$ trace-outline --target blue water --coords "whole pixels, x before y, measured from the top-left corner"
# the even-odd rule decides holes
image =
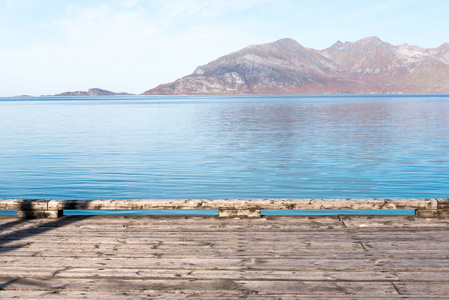
[[[449,96],[423,96],[152,96],[81,98],[0,98],[0,198],[92,199],[169,198],[294,198],[449,197]]]

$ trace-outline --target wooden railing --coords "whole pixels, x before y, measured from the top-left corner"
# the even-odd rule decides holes
[[[57,200],[35,199],[0,199],[0,210],[17,210],[17,215],[22,218],[57,218],[63,216],[63,210],[82,210],[86,209],[107,210],[174,209],[218,209],[219,217],[261,217],[261,209],[275,210],[312,209],[316,210],[337,209],[352,209],[356,210],[375,209],[413,209],[417,217],[449,217],[449,198],[419,198],[385,199],[368,198],[370,199],[222,199],[218,200],[198,199],[184,199],[166,200],[156,199],[106,200]]]

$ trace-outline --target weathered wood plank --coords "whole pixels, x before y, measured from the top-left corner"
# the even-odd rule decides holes
[[[93,228],[104,227],[106,221],[109,228],[116,227],[133,227],[148,228],[148,226],[162,228],[171,228],[180,230],[189,229],[193,227],[199,228],[204,227],[223,228],[231,228],[244,230],[248,228],[296,228],[329,228],[333,227],[342,228],[344,227],[342,223],[337,216],[315,217],[264,217],[260,219],[221,219],[212,216],[202,217],[180,216],[111,216],[104,215],[100,216],[66,216],[60,219],[54,220],[39,219],[21,220],[16,217],[6,216],[0,216],[0,223],[3,219],[6,222],[4,226],[11,224],[15,227],[17,226],[34,227],[60,227]]]
[[[185,270],[159,269],[95,268],[59,268],[50,266],[45,269],[41,267],[0,267],[0,277],[55,278],[64,278],[95,279],[99,278],[106,279],[110,278],[129,279],[224,279],[257,280],[261,281],[266,280],[323,281],[356,281],[360,282],[365,281],[370,282],[374,281],[397,282],[449,282],[449,271],[424,271],[416,272],[412,271],[408,272],[382,271],[347,271],[347,272],[323,270],[315,271],[294,271],[272,270]]]
[[[434,228],[438,227],[445,228],[449,227],[449,219],[427,218],[419,218],[408,216],[339,216],[347,228],[380,228],[384,227],[407,228],[421,228],[430,227]]]
[[[440,296],[444,295],[449,298],[449,282],[401,282],[399,283],[395,283],[395,285],[400,294],[405,295],[411,295],[432,296],[430,295]]]
[[[50,201],[47,208],[51,210],[66,209],[199,209],[197,208],[206,209],[268,209],[416,209],[420,208],[427,209],[438,209],[438,204],[437,199],[409,198],[397,199],[374,199],[369,199],[216,199],[212,200],[208,199],[166,199],[168,200],[154,199],[104,200],[76,200]]]
[[[219,247],[226,249],[230,248],[235,249],[239,246],[249,249],[260,249],[264,247],[269,247],[269,249],[275,246],[278,248],[301,250],[299,249],[333,249],[337,247],[344,249],[362,249],[362,247],[358,242],[350,241],[333,241],[329,242],[323,241],[301,240],[290,241],[270,240],[249,240],[244,238],[238,239],[225,239],[221,240],[217,239],[213,240],[203,239],[192,239],[186,238],[181,240],[177,239],[150,238],[130,239],[123,237],[79,237],[75,242],[73,237],[51,236],[28,236],[18,237],[14,235],[9,235],[1,243],[2,246],[9,246],[14,245],[20,241],[20,244],[29,243],[37,243],[50,246],[56,243],[64,243],[68,245],[73,244],[105,244],[122,245],[125,243],[128,245],[138,245],[150,247],[162,245],[164,247],[168,246],[189,247],[208,247],[212,246]],[[442,242],[441,245],[445,245],[449,243]]]
[[[401,232],[414,230],[411,228],[419,228],[420,231],[438,231],[445,230],[449,224],[438,226],[438,222],[433,226],[406,226],[396,227],[395,225],[401,225],[401,220],[390,219],[388,224],[377,227],[364,224],[363,220],[356,221],[363,226],[358,225],[349,227],[331,226],[338,223],[331,224],[325,223],[315,223],[309,220],[309,226],[300,227],[301,223],[297,224],[283,224],[283,226],[277,226],[276,222],[283,223],[282,219],[275,221],[268,221],[264,224],[257,224],[245,223],[246,226],[230,224],[227,227],[220,224],[208,223],[201,223],[197,225],[192,221],[186,221],[184,227],[176,225],[151,223],[137,226],[130,224],[123,223],[119,226],[113,223],[104,228],[104,224],[109,222],[105,218],[103,225],[99,224],[73,223],[66,224],[62,223],[52,224],[19,224],[15,226],[0,226],[0,231],[19,231],[19,229],[34,231],[44,231],[55,232],[59,231],[63,232],[72,231],[77,233],[82,231],[89,232],[94,232],[102,229],[106,232],[124,232],[128,230],[134,233],[145,232],[150,226],[152,230],[148,233],[154,234],[168,232],[177,232],[181,234],[200,232],[211,232],[224,233],[231,232],[236,233],[240,232],[245,233],[257,232],[262,234],[272,232],[299,233],[318,232],[331,234],[330,228],[337,234],[356,232],[362,233],[377,232]]]
[[[79,248],[68,250],[62,249],[47,250],[44,248],[0,248],[0,254],[15,257],[82,257],[86,258],[101,257],[134,258],[158,258],[162,257],[167,258],[194,258],[198,256],[212,258],[225,258],[229,259],[250,258],[266,259],[273,258],[302,258],[313,259],[317,260],[322,259],[370,259],[380,257],[387,259],[449,259],[449,253],[443,250],[425,251],[410,251],[404,252],[400,250],[371,252],[355,251],[317,250],[273,250],[252,250],[240,249],[237,251],[234,249],[206,249],[182,248],[182,254],[179,253],[179,248],[174,247],[170,249],[164,248],[153,250],[126,248],[111,247],[107,249],[100,247]]]
[[[0,264],[8,264],[11,266],[44,266],[48,264],[59,267],[104,267],[141,268],[188,269],[257,269],[294,270],[360,270],[423,271],[427,270],[444,271],[449,270],[449,260],[445,259],[388,259],[382,258],[360,259],[338,259],[334,260],[330,258],[324,259],[310,259],[306,258],[302,259],[274,258],[269,259],[253,258],[228,259],[226,258],[166,258],[162,257],[158,258],[131,258],[109,257],[95,257],[91,258],[75,257],[19,257],[2,255],[0,258]]]
[[[62,290],[96,291],[116,291],[131,292],[136,291],[153,293],[170,292],[179,292],[195,294],[208,293],[220,293],[232,295],[261,294],[294,294],[320,295],[324,294],[331,295],[397,295],[398,293],[392,284],[381,282],[372,282],[368,284],[360,282],[298,281],[290,281],[270,280],[258,281],[232,280],[228,279],[218,280],[185,280],[181,279],[177,280],[143,280],[135,279],[127,280],[111,279],[107,280],[103,279],[63,279],[59,278],[51,279],[27,278],[0,278],[0,286],[5,290],[15,290],[20,289],[57,291]]]
[[[157,293],[127,292],[107,292],[103,291],[99,292],[91,291],[58,291],[54,292],[50,291],[0,291],[0,299],[24,299],[31,300],[54,299],[71,299],[75,300],[82,299],[109,300],[139,300],[143,299],[168,300],[177,300],[196,299],[205,300],[228,299],[268,300],[289,300],[304,299],[325,300],[348,299],[349,296],[351,300],[370,299],[395,300],[400,299],[413,299],[417,300],[436,299],[447,299],[446,297],[436,296],[402,296],[398,295],[384,296],[380,295],[372,296],[368,295],[358,296],[353,295],[351,296],[328,295],[324,296],[316,295],[291,295],[279,294],[263,295],[259,294],[255,295],[248,294],[239,296],[238,295],[220,294],[216,293],[212,294],[197,294],[165,293]]]
[[[395,250],[408,249],[419,250],[424,251],[438,248],[441,249],[446,249],[447,253],[449,253],[449,242],[439,242],[431,243],[428,241],[424,241],[420,242],[416,241],[398,241],[394,242],[374,241],[364,241],[363,244],[366,249],[371,250],[369,249],[380,250]]]
[[[299,242],[316,243],[316,235],[319,234],[322,241],[329,242],[348,242],[371,241],[395,242],[404,241],[415,242],[430,241],[440,243],[449,242],[449,236],[444,234],[447,229],[434,229],[420,230],[420,235],[412,234],[417,231],[413,229],[407,230],[386,230],[370,231],[334,230],[331,232],[327,231],[312,230],[308,231],[304,230],[300,232],[292,230],[283,231],[269,230],[266,231],[254,230],[243,231],[223,230],[214,231],[210,230],[192,230],[188,231],[166,230],[149,231],[144,229],[134,229],[124,228],[116,230],[110,230],[102,228],[88,230],[76,228],[70,230],[51,229],[43,227],[17,230],[10,229],[2,231],[3,236],[3,240],[16,240],[34,237],[41,239],[50,239],[54,238],[63,239],[71,239],[81,237],[84,239],[94,239],[99,238],[99,240],[120,239],[124,238],[135,241],[147,241],[163,239],[167,241],[185,240],[192,241],[203,240],[206,233],[209,241],[219,241],[236,240],[241,241],[245,240],[250,241],[269,241],[283,243],[292,243]]]
[[[48,204],[50,200],[42,199],[0,199],[0,210],[48,210]]]
[[[186,200],[171,200],[167,203],[163,200],[158,203],[154,203],[154,200],[142,200],[140,205],[147,206],[150,201],[149,207],[162,208],[166,208],[170,209],[174,207],[188,208],[197,208],[218,209],[222,208],[231,209],[245,209],[249,208],[268,209],[408,209],[415,209],[419,208],[424,209],[434,209],[438,208],[438,199],[408,199],[224,199],[214,200],[204,199],[194,200],[190,199]],[[127,207],[132,204],[128,203],[119,204],[113,200],[109,205],[113,207]],[[99,203],[92,203],[92,205],[101,204]],[[66,207],[65,203],[61,207]],[[440,201],[444,201],[442,198]],[[134,201],[130,200],[131,203]]]
[[[50,247],[57,243],[63,243],[67,246],[78,248],[84,247],[87,245],[107,247],[109,246],[114,247],[121,246],[126,243],[127,247],[145,247],[149,248],[154,247],[169,250],[174,247],[191,248],[238,249],[238,247],[250,250],[289,250],[340,249],[341,251],[354,250],[399,250],[403,249],[410,250],[440,250],[449,249],[449,242],[445,241],[439,241],[429,242],[432,240],[415,241],[417,240],[392,240],[382,241],[378,239],[342,239],[342,241],[316,241],[305,239],[298,239],[287,241],[239,238],[234,240],[230,239],[221,239],[202,240],[198,238],[171,239],[155,238],[125,239],[127,237],[83,237],[76,241],[72,238],[67,237],[49,236],[37,236],[35,237],[27,236],[20,239],[13,235],[7,237],[0,242],[1,247],[22,247],[25,245],[36,247]],[[62,245],[55,245],[56,249]]]
[[[433,228],[445,228],[449,227],[449,219],[428,218],[430,219],[402,216],[355,216],[357,217],[343,216],[340,217],[344,224],[335,216],[311,216],[307,217],[299,216],[275,216],[263,217],[260,219],[220,219],[210,216],[206,217],[164,216],[90,216],[86,217],[72,216],[66,216],[60,219],[51,221],[43,219],[21,220],[14,216],[0,216],[0,231],[9,228],[48,227],[58,228],[62,227],[67,228],[88,228],[97,229],[100,227],[105,228],[104,224],[106,223],[108,228],[148,228],[149,226],[156,229],[188,230],[202,227],[204,231],[211,229],[221,230],[225,231],[229,229],[252,230],[266,229],[267,230],[293,230],[311,228],[321,229],[342,228],[346,227],[356,229],[361,228],[365,229],[374,228],[376,231],[379,228],[410,228],[414,227],[422,229],[426,227]]]
[[[28,208],[44,210],[83,209],[229,209],[233,210],[246,209],[430,209],[438,209],[439,202],[441,207],[446,207],[446,199],[403,198],[399,199],[380,199],[369,198],[365,199],[212,199],[137,199],[115,200],[63,200],[59,201],[53,200],[0,199],[0,209],[7,209],[30,210]]]

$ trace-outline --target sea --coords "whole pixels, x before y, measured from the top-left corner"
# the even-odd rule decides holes
[[[252,96],[144,96],[0,98],[0,199],[188,199],[345,198],[449,198],[449,95],[274,95]],[[178,212],[157,211],[93,212],[98,213],[162,214]],[[269,211],[273,214],[317,213],[318,212]],[[191,211],[200,214],[213,214],[215,211]],[[410,214],[408,210],[390,212],[396,214]],[[16,213],[4,211],[2,215]],[[364,215],[370,211],[359,211]]]

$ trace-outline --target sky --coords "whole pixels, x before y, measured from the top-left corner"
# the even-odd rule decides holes
[[[427,48],[434,48],[449,40],[449,1],[443,0],[222,0],[0,0],[0,97],[20,95],[31,95],[35,96],[96,88],[139,94],[160,84],[170,82],[192,73],[196,68],[229,53],[251,45],[271,42],[283,38],[293,38],[305,47],[320,49],[327,48],[337,41],[352,41],[371,36],[377,36],[387,42],[396,45],[407,43]]]

